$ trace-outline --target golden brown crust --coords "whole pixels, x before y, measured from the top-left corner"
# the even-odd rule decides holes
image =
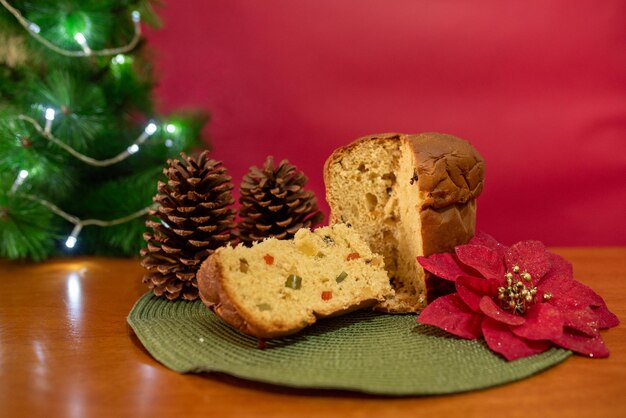
[[[414,154],[417,165],[415,173],[420,191],[426,192],[424,208],[443,208],[460,203],[465,203],[478,197],[482,191],[484,176],[484,162],[481,156],[468,142],[451,135],[436,133],[423,133],[416,135],[407,135],[406,139],[409,143]]]
[[[205,305],[219,316],[223,320],[239,331],[243,333],[261,338],[273,338],[278,336],[285,335],[298,331],[299,329],[276,328],[271,330],[265,329],[257,324],[253,317],[246,316],[244,311],[237,306],[225,290],[223,286],[224,278],[219,261],[219,250],[204,261],[197,273],[199,294],[201,299]]]
[[[425,257],[435,253],[452,251],[456,245],[465,244],[475,233],[476,204],[475,199],[482,193],[484,177],[484,162],[481,156],[468,142],[451,135],[435,133],[424,133],[408,137],[417,162],[416,173],[419,189],[424,195],[424,204],[421,211],[423,250]]]

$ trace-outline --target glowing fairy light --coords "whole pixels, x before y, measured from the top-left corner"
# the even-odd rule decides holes
[[[53,108],[47,108],[45,112],[45,119],[49,121],[53,121],[55,117],[56,112],[55,111]]]
[[[172,124],[167,124],[165,128],[168,133],[172,133],[176,132],[176,126]]]
[[[40,28],[36,23],[32,22],[31,22],[29,23],[28,24],[28,30],[35,34],[39,34],[41,29]]]
[[[169,148],[171,148],[172,147],[174,143],[172,139],[169,138],[165,140],[165,146]]]
[[[131,155],[135,153],[139,150],[139,145],[144,142],[158,130],[157,125],[153,122],[149,122],[142,133],[134,143],[127,148],[127,152]]]
[[[136,10],[134,11],[132,11],[131,16],[132,21],[135,23],[139,23],[141,18],[140,12]]]
[[[72,247],[73,249],[77,241],[77,238],[72,236],[71,236],[69,237],[68,237],[65,243],[66,247],[71,249]]]
[[[115,64],[123,65],[126,61],[126,57],[122,54],[117,54],[112,58],[112,62]]]
[[[77,238],[81,230],[83,225],[79,223],[79,224],[75,225],[69,237],[66,239],[65,246],[70,249],[74,248],[77,242]]]
[[[144,130],[147,135],[153,135],[157,130],[157,126],[154,122],[150,122],[146,127],[145,130]]]
[[[50,133],[52,126],[52,124],[55,118],[56,113],[54,109],[52,108],[46,108],[44,116],[46,121],[45,125],[44,130],[46,133]]]
[[[11,193],[13,193],[22,185],[25,180],[29,175],[29,172],[26,170],[20,170],[10,190]]]
[[[144,142],[157,131],[158,127],[155,123],[151,121],[147,125],[142,133],[135,142],[135,144],[141,144]],[[130,151],[130,146],[129,148],[129,153]]]
[[[86,55],[90,55],[92,51],[91,50],[87,43],[87,41],[83,33],[81,32],[77,32],[74,36],[75,41],[79,44],[85,53]]]

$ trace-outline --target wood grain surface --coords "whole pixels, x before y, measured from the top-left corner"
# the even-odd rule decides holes
[[[0,261],[0,417],[174,417],[355,417],[398,417],[402,416],[453,417],[626,417],[626,333],[624,324],[602,333],[611,353],[609,359],[595,360],[574,356],[557,366],[525,380],[486,390],[449,396],[391,398],[338,391],[296,390],[251,382],[220,374],[182,375],[165,368],[145,351],[126,323],[126,317],[134,303],[146,290],[141,281],[142,269],[136,259],[70,258],[51,260],[40,264]],[[604,297],[610,309],[624,322],[626,318],[626,247],[606,248],[565,248],[553,249],[574,263],[575,278],[591,287]]]

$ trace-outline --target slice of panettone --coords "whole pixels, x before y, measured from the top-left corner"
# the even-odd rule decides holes
[[[319,318],[338,315],[380,303],[393,295],[382,256],[374,254],[354,229],[342,224],[312,230],[300,229],[290,241],[271,238],[250,247],[242,246],[220,248],[203,263],[198,274],[199,293],[203,302],[226,322],[243,333],[262,338],[274,338],[294,333],[314,323]]]

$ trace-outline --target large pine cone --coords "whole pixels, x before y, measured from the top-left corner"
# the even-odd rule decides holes
[[[279,239],[291,239],[299,228],[311,228],[323,220],[323,214],[318,211],[316,199],[313,191],[303,189],[308,180],[306,176],[293,165],[284,159],[275,169],[273,157],[269,155],[262,170],[256,167],[252,167],[243,179],[241,186],[240,207],[239,238],[244,244],[249,245],[253,242],[262,240],[268,237],[275,237]]]
[[[153,199],[159,207],[149,213],[159,221],[148,220],[145,225],[153,231],[144,234],[144,238],[147,242],[147,248],[142,250],[142,266],[148,270],[143,279],[157,296],[163,296],[171,300],[179,298],[193,300],[198,297],[196,273],[203,261],[218,248],[230,242],[233,238],[234,218],[235,210],[228,207],[233,204],[231,179],[219,162],[208,158],[208,152],[204,151],[196,160],[181,153],[184,163],[179,160],[168,160],[168,167],[163,170],[168,179],[167,183],[158,182],[158,193]]]

